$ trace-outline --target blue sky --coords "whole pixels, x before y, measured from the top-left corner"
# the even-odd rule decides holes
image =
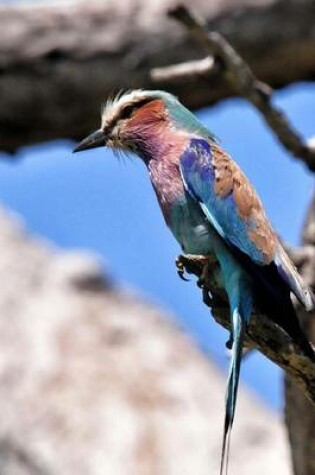
[[[227,332],[214,322],[201,302],[199,293],[193,282],[185,283],[179,280],[175,271],[174,260],[180,250],[164,223],[145,169],[138,159],[118,161],[109,150],[99,149],[75,155],[71,155],[72,143],[62,141],[21,149],[18,161],[6,160],[5,154],[1,155],[0,168],[0,201],[22,215],[28,228],[34,233],[49,239],[61,248],[89,250],[100,256],[105,266],[119,284],[133,289],[143,298],[169,311],[180,325],[195,339],[202,349],[222,367],[226,367],[228,362],[225,350],[225,342],[228,336]],[[248,175],[261,195],[269,216],[280,235],[291,244],[297,245],[306,207],[313,190],[313,179],[299,162],[288,156],[266,128],[258,115],[250,106],[240,99],[231,99],[212,108],[199,111],[198,116],[220,139],[222,143]],[[282,405],[281,371],[256,352],[245,360],[242,371],[242,380],[257,392],[272,408],[280,409]],[[306,138],[314,135],[315,86],[311,84],[296,85],[276,94],[276,102],[285,109],[293,123]]]

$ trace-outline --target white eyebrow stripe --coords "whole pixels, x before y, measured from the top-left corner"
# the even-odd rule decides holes
[[[102,128],[113,124],[117,121],[120,116],[122,111],[127,105],[131,105],[135,104],[140,101],[147,98],[147,96],[142,89],[127,92],[123,94],[118,93],[114,99],[109,99],[106,103],[104,108],[102,112]]]

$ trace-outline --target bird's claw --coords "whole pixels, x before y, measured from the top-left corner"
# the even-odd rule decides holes
[[[207,290],[204,288],[202,288],[202,294],[203,302],[206,306],[211,307],[212,303],[212,296],[209,290]]]
[[[182,280],[186,282],[190,280],[185,277],[185,270],[186,272],[185,266],[182,260],[182,256],[178,256],[175,262],[178,276],[182,279],[180,280]]]
[[[207,261],[206,261],[203,266],[202,271],[197,281],[197,285],[200,289],[204,290],[208,279],[209,266],[209,262]]]
[[[226,347],[229,351],[230,350],[232,349],[234,340],[233,337],[233,336],[231,332],[229,339],[226,343]]]
[[[196,285],[197,283],[197,285],[201,290],[205,290],[207,282],[207,279],[204,274],[206,274],[203,272],[197,280]]]

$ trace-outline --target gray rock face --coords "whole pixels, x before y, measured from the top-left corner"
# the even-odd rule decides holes
[[[30,239],[20,226],[1,212],[0,217],[0,269],[1,281],[0,304],[0,475],[207,475],[218,472],[223,421],[225,381],[215,368],[173,324],[156,310],[128,294],[116,290],[102,274],[99,265],[88,256],[58,252],[47,244]],[[263,475],[269,473],[290,474],[288,450],[283,428],[279,420],[250,396],[241,391],[232,442],[231,473]]]

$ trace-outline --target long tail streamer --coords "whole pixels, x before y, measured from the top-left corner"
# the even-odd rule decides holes
[[[238,309],[233,311],[232,319],[233,333],[233,340],[232,355],[227,385],[226,398],[226,408],[223,439],[221,461],[220,475],[227,474],[228,468],[229,451],[230,441],[230,436],[234,418],[237,396],[238,388],[243,345],[245,334],[245,322],[240,314]]]

